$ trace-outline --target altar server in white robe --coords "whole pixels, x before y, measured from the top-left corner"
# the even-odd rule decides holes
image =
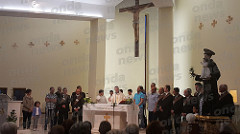
[[[99,103],[103,103],[104,104],[105,103],[106,105],[107,101],[107,100],[105,96],[104,95],[104,90],[100,89],[99,92],[99,94],[96,98],[96,102]]]
[[[110,96],[108,98],[108,103],[112,103],[113,95],[113,90],[110,90],[109,92]]]
[[[125,95],[123,93],[119,92],[119,88],[120,87],[116,86],[114,87],[115,93],[112,98],[112,103],[114,103],[118,104],[122,101],[125,100]]]
[[[132,92],[132,89],[128,89],[128,96],[127,94],[126,99],[132,99],[133,101],[134,96],[132,94],[133,90]]]

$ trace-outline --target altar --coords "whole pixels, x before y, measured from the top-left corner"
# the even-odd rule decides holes
[[[129,124],[134,124],[138,125],[138,113],[139,109],[136,105],[132,104],[128,105],[129,104],[122,104],[116,105],[114,108],[112,104],[85,104],[83,107],[83,121],[89,121],[91,122],[93,126],[93,130],[98,130],[99,128],[100,123],[103,121],[108,121],[110,122],[113,129],[123,129]]]

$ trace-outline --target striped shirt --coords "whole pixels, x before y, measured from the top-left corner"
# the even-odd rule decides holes
[[[46,109],[55,109],[56,105],[54,102],[46,102]],[[57,95],[55,94],[48,93],[46,96],[47,99],[57,99]]]

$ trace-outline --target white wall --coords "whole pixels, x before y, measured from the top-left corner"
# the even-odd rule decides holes
[[[35,100],[44,101],[44,97],[49,91],[49,86],[54,86],[56,90],[57,86],[67,87],[69,94],[76,89],[76,85],[81,85],[86,93],[87,92],[88,86],[88,74],[89,36],[90,38],[89,32],[90,24],[89,22],[43,19],[22,18],[6,17],[0,17],[0,68],[0,87],[8,87],[8,95],[12,96],[12,88],[19,87],[29,88],[33,90],[32,95]],[[58,43],[62,40],[66,41],[63,47]],[[47,47],[43,45],[47,40],[51,45]],[[28,46],[29,42],[33,42],[35,44],[32,48]],[[79,40],[80,44],[75,46],[74,42],[75,40]],[[15,42],[19,46],[16,48],[11,47]]]
[[[127,90],[132,88],[135,93],[138,85],[144,85],[144,41],[145,43],[144,36],[144,24],[145,14],[149,14],[149,60],[149,83],[154,82],[158,85],[158,23],[158,8],[152,8],[146,9],[140,13],[140,57],[135,59],[134,54],[134,30],[132,26],[133,14],[128,12],[124,13],[118,13],[118,8],[128,7],[134,5],[134,0],[123,1],[117,8],[115,20],[107,23],[107,29],[106,52],[105,89],[105,93],[108,97],[109,90],[113,89],[113,87],[117,85],[124,90],[124,92],[127,96]],[[149,1],[145,0],[144,3]]]
[[[239,51],[240,47],[240,30],[239,32],[240,27],[239,23],[240,21],[239,10],[240,1],[238,0],[195,0],[176,0],[174,11],[174,64],[179,65],[175,67],[175,73],[178,73],[182,74],[181,79],[174,81],[174,86],[179,86],[183,92],[184,87],[185,88],[194,86],[194,82],[191,78],[190,80],[188,71],[191,66],[194,67],[197,73],[201,73],[201,63],[203,56],[203,48],[207,48],[211,49],[215,51],[216,55],[212,57],[217,64],[220,70],[222,75],[218,83],[219,84],[225,83],[229,85],[229,89],[238,89],[238,102],[240,97],[239,90],[239,84],[240,80],[239,78],[240,72],[238,71],[240,67],[240,63],[239,61],[240,55]],[[232,16],[234,18],[231,24],[227,24],[226,20],[228,16]],[[217,20],[217,24],[215,28],[210,25],[215,18]],[[202,31],[198,28],[200,23],[204,24]]]

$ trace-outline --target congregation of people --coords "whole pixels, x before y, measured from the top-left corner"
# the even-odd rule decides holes
[[[104,97],[104,90],[99,90],[99,94],[96,98],[96,103],[113,103],[120,104],[127,100],[131,100],[134,104],[138,106],[139,110],[138,116],[139,120],[138,126],[131,124],[127,126],[126,130],[121,132],[136,130],[136,133],[139,133],[139,130],[147,128],[146,132],[150,134],[171,133],[175,131],[176,134],[181,133],[181,122],[186,121],[187,114],[204,115],[211,115],[208,104],[209,99],[211,102],[212,96],[205,96],[203,86],[200,82],[195,84],[196,91],[193,96],[190,88],[185,89],[183,95],[180,94],[180,89],[177,87],[172,90],[169,84],[164,87],[160,87],[157,91],[156,83],[151,83],[151,90],[148,94],[141,85],[137,87],[137,91],[133,96],[133,90],[129,88],[126,97],[121,89],[117,86],[114,87],[114,91],[112,90],[109,91],[109,98]],[[77,86],[77,90],[70,95],[68,95],[67,88],[58,87],[57,91],[56,93],[54,87],[50,87],[49,92],[45,98],[46,105],[45,110],[45,121],[44,128],[46,131],[49,123],[50,125],[50,134],[61,134],[62,132],[66,134],[73,134],[83,132],[82,134],[91,134],[91,123],[87,121],[83,122],[83,106],[85,102],[84,98],[86,97],[85,93],[82,90],[81,86]],[[32,90],[27,88],[26,93],[23,99],[23,107],[22,111],[23,115],[23,129],[30,129],[31,123],[31,119],[33,116],[33,130],[37,130],[38,121],[41,115],[40,101],[33,101],[33,97],[31,97]],[[214,114],[216,116],[227,116],[231,119],[234,114],[235,108],[232,95],[228,91],[228,86],[225,84],[221,84],[219,88],[220,95]],[[100,125],[99,130],[100,134],[104,134],[108,132],[110,134],[118,130],[111,130],[111,124],[107,121],[103,121]],[[72,118],[69,120],[70,104],[72,109]],[[157,132],[151,130],[158,128]],[[146,117],[148,111],[148,122]],[[129,127],[132,127],[136,129],[131,129]],[[135,131],[130,133],[135,134]]]

